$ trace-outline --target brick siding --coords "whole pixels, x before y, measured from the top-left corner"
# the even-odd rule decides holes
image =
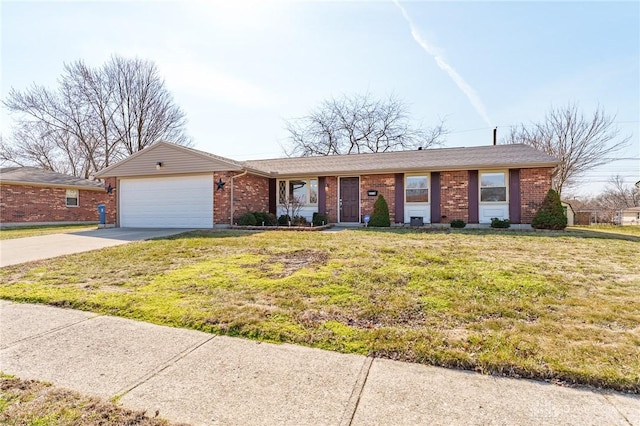
[[[521,223],[530,224],[535,214],[542,203],[546,194],[551,187],[551,179],[554,168],[536,168],[532,169],[521,169],[520,174],[521,200]]]
[[[327,219],[329,223],[336,223],[338,220],[338,181],[337,177],[333,176],[327,176],[325,181],[326,189],[326,211]]]
[[[269,179],[264,177],[248,174],[234,179],[234,222],[236,222],[241,215],[247,212],[269,212]]]
[[[446,171],[440,173],[441,209],[442,221],[447,223],[455,219],[459,219],[468,222],[468,210],[469,206],[468,197],[468,193],[469,175],[468,171]]]
[[[267,212],[269,209],[269,179],[264,177],[247,174],[234,179],[234,222],[236,222],[241,215],[247,212],[258,211]],[[214,224],[231,224],[231,177],[235,174],[231,172],[215,172],[213,176],[214,182]],[[216,183],[221,179],[225,184],[224,189],[218,191]]]
[[[112,189],[111,194],[106,194],[105,190],[105,201],[104,199],[106,217],[105,218],[106,224],[116,225],[117,221],[117,204],[118,200],[117,191],[117,179],[114,177],[110,178],[105,178],[105,188],[111,185]]]
[[[360,183],[361,215],[372,214],[374,208],[374,204],[378,197],[379,196],[367,196],[367,190],[377,190],[379,195],[383,196],[388,205],[391,223],[395,222],[395,174],[381,174],[379,175],[362,175],[360,178]]]
[[[2,184],[0,188],[0,222],[5,223],[67,222],[98,222],[99,218],[96,205],[109,202],[109,198],[104,190],[87,190],[79,189],[78,206],[66,206],[66,188],[36,186],[28,185]]]

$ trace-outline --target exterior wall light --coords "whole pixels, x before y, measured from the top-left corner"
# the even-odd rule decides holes
[[[160,170],[162,168],[163,164],[162,162],[157,162],[156,165],[156,170]]]

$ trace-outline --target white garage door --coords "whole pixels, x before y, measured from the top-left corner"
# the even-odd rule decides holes
[[[171,177],[121,179],[119,186],[119,199],[120,227],[144,227],[151,228],[155,227],[176,228],[211,228],[213,224],[213,177],[210,175]]]

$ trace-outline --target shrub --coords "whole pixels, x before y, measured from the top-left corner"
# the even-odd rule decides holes
[[[555,190],[550,189],[547,193],[540,207],[534,217],[531,224],[533,228],[538,229],[563,230],[567,225],[567,219],[564,212],[559,195]]]
[[[314,212],[312,218],[312,222],[314,226],[318,226],[327,225],[328,223],[328,219],[326,215],[318,212]]]
[[[253,212],[254,217],[255,216],[257,223],[257,225],[262,226],[263,222],[265,226],[273,226],[275,225],[277,220],[275,216],[273,214],[265,212]]]
[[[492,218],[491,221],[491,228],[509,228],[511,224],[510,220],[508,219]]]
[[[254,226],[258,223],[257,222],[255,215],[249,212],[244,214],[239,218],[238,223],[241,226]]]
[[[308,225],[308,222],[306,218],[302,216],[294,216],[292,222],[294,226],[304,226]]]
[[[466,222],[460,219],[455,219],[450,222],[450,227],[453,228],[462,228],[466,227]]]
[[[277,221],[278,225],[284,226],[288,226],[291,220],[290,216],[285,214],[280,216]]]
[[[377,227],[389,227],[390,225],[389,209],[386,201],[382,195],[379,195],[377,199],[374,204],[374,209],[371,215],[370,220],[368,226]]]

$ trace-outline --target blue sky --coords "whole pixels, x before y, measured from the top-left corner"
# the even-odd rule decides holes
[[[327,97],[366,92],[381,97],[394,93],[407,102],[415,120],[429,126],[444,117],[451,132],[444,146],[475,146],[491,143],[491,126],[498,126],[498,136],[508,133],[510,125],[540,121],[549,108],[577,101],[587,114],[600,105],[610,114],[616,114],[619,129],[632,137],[629,147],[618,156],[634,160],[617,161],[588,173],[577,194],[597,193],[611,175],[619,173],[630,183],[640,179],[640,2],[492,2],[291,1],[227,0],[223,1],[182,1],[21,2],[4,0],[0,6],[2,33],[1,96],[12,87],[22,90],[34,82],[54,86],[65,62],[81,59],[98,66],[114,53],[153,60],[189,121],[188,130],[197,148],[239,160],[282,156],[281,146],[288,141],[283,120],[303,116]],[[0,130],[8,136],[11,122],[2,111]]]

